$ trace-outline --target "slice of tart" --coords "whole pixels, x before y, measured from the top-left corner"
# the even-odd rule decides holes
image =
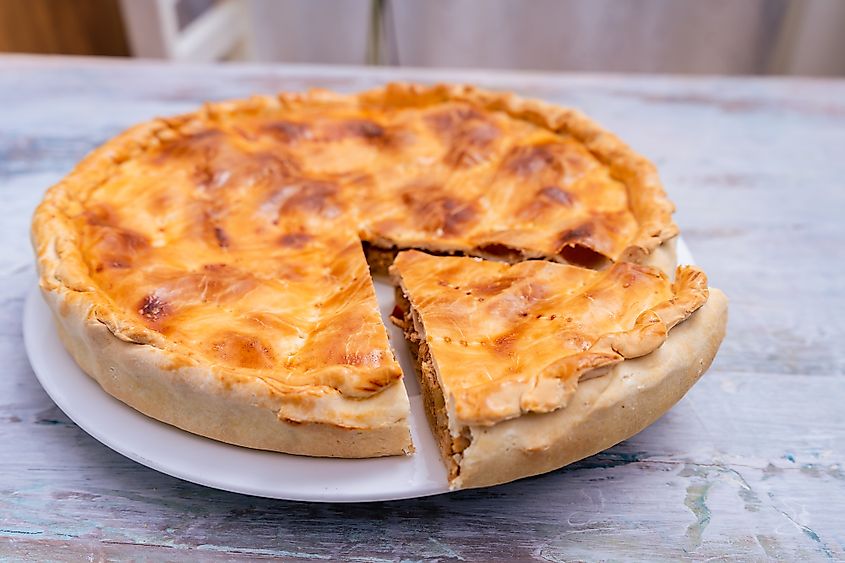
[[[726,320],[726,300],[721,291],[708,289],[705,274],[693,267],[678,267],[674,281],[655,268],[622,262],[600,271],[543,261],[526,261],[514,265],[465,257],[439,257],[416,251],[401,252],[390,270],[399,288],[394,316],[416,354],[426,409],[454,488],[486,486],[552,470],[601,451],[637,433],[667,411],[708,368],[723,337]]]

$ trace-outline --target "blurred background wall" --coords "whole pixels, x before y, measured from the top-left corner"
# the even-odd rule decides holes
[[[0,0],[0,51],[131,56],[193,61],[227,60],[343,64],[363,64],[607,72],[845,75],[845,0]]]

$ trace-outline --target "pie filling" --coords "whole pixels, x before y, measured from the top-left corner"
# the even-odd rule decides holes
[[[457,250],[449,252],[433,251],[423,247],[413,248],[438,256],[465,256],[476,257],[513,264],[524,260],[540,258],[528,256],[520,250],[500,244],[491,244],[464,251]],[[585,246],[575,244],[561,248],[558,253],[546,258],[556,262],[594,269],[602,269],[610,264],[609,259]],[[395,246],[384,248],[363,240],[364,251],[372,275],[387,275],[392,264],[399,252],[412,249],[401,249]]]
[[[468,427],[461,428],[454,437],[450,429],[447,406],[444,395],[429,347],[426,342],[419,320],[401,289],[397,287],[395,293],[396,306],[390,320],[402,330],[413,359],[416,373],[421,389],[425,413],[438,445],[442,458],[448,467],[450,482],[459,475],[461,455],[471,442],[471,433]]]

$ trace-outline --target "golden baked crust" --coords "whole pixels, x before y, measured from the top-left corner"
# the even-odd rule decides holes
[[[239,396],[249,408],[272,409],[280,422],[317,424],[356,430],[391,429],[391,444],[355,450],[361,456],[409,451],[408,402],[401,390],[401,373],[390,350],[380,319],[360,240],[385,250],[418,247],[442,253],[464,253],[513,261],[536,257],[600,267],[619,260],[644,261],[660,252],[678,232],[671,219],[672,209],[652,165],[578,112],[538,102],[467,87],[395,84],[349,97],[320,90],[206,105],[198,112],[137,125],[96,150],[47,194],[32,223],[42,287],[78,362],[107,389],[102,373],[123,378],[116,358],[79,359],[105,329],[112,338],[142,351],[132,365],[163,385],[177,375],[200,369],[215,384],[204,386],[210,410],[220,397]],[[182,427],[234,443],[245,443],[243,429],[203,432],[208,423],[181,422]],[[169,421],[180,418],[134,398],[138,389],[112,393],[150,415]],[[262,403],[242,389],[258,389],[272,399]],[[284,439],[276,445],[255,446],[292,451]]]
[[[622,261],[600,271],[542,261],[526,261],[514,265],[464,257],[436,257],[417,251],[400,252],[390,270],[404,295],[393,315],[418,353],[422,389],[444,408],[429,417],[454,482],[471,487],[462,468],[469,451],[473,450],[474,436],[491,434],[486,430],[516,419],[525,421],[519,427],[543,428],[536,417],[570,408],[584,380],[603,379],[620,364],[651,354],[671,340],[670,330],[685,321],[708,301],[707,277],[695,267],[678,267],[674,282],[658,269]],[[698,360],[690,356],[689,369],[697,369],[696,377],[703,372],[700,366],[711,361],[725,328],[721,293],[716,313],[693,337],[709,343]],[[615,443],[626,437],[610,433],[599,442],[615,439]],[[489,464],[497,463],[488,445]],[[625,422],[620,428],[626,432],[634,426]],[[534,473],[512,468],[523,476]],[[475,478],[484,481],[492,477],[479,475]]]

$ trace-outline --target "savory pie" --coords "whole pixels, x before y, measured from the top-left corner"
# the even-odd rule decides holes
[[[410,453],[409,402],[377,308],[370,272],[384,273],[402,249],[421,249],[430,254],[404,253],[395,271],[414,301],[424,272],[404,271],[414,260],[431,261],[432,273],[446,267],[506,271],[507,264],[526,276],[561,276],[546,289],[570,296],[584,280],[611,283],[612,275],[636,277],[636,287],[615,305],[676,314],[677,308],[647,301],[625,301],[652,289],[671,303],[689,290],[703,300],[702,277],[684,273],[672,287],[657,271],[634,266],[647,263],[669,273],[675,266],[673,210],[652,164],[578,112],[543,103],[462,86],[392,84],[353,96],[320,91],[209,104],[194,113],[140,124],[99,147],[47,193],[32,221],[42,291],[55,316],[63,341],[80,366],[109,393],[147,415],[195,433],[238,445],[315,456],[364,457]],[[483,410],[483,396],[469,394],[459,402],[482,410],[449,418],[449,431],[469,429],[475,448],[481,448],[480,429],[504,428],[514,418],[534,421],[532,412],[573,412],[564,399],[586,387],[567,375],[549,388],[555,396],[532,399],[517,411]],[[423,306],[419,329],[438,335],[441,328]],[[600,338],[614,327],[601,322],[580,336]],[[715,334],[693,332],[701,342],[716,340]],[[683,296],[684,308],[700,302]],[[461,387],[450,381],[440,393]],[[667,331],[674,318],[660,318]],[[492,259],[481,263],[461,255]]]
[[[426,412],[455,487],[483,486],[547,471],[600,451],[643,429],[679,399],[709,366],[724,332],[726,301],[719,290],[708,291],[706,276],[695,267],[679,267],[673,280],[656,268],[621,261],[601,271],[543,261],[526,261],[514,265],[465,257],[437,257],[417,251],[400,252],[391,270],[399,289],[393,321],[403,329],[417,361]]]

